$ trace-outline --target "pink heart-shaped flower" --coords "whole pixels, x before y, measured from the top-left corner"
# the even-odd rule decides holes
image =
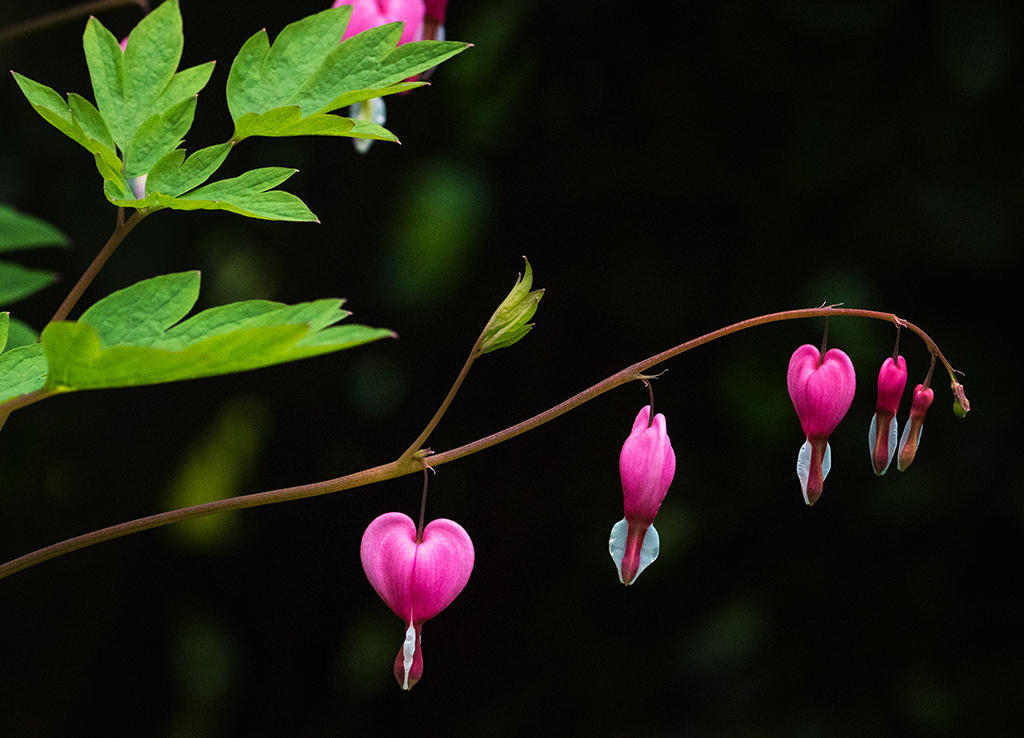
[[[360,554],[366,576],[377,593],[407,626],[405,643],[395,662],[396,677],[404,690],[414,685],[422,673],[422,659],[420,640],[421,625],[444,610],[465,587],[473,568],[474,551],[471,539],[459,524],[447,519],[434,520],[425,527],[421,541],[416,540],[416,525],[407,515],[396,512],[382,514],[370,524],[363,535]]]

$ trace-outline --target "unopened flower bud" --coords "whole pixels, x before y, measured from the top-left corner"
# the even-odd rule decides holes
[[[897,462],[898,471],[905,471],[913,461],[919,444],[925,416],[934,398],[934,391],[919,384],[914,389],[910,416],[906,425],[900,442],[899,455]]]
[[[907,381],[907,371],[905,359],[899,355],[895,360],[891,358],[886,359],[881,368],[878,379],[878,399],[876,405],[876,411],[872,419],[869,431],[869,448],[875,473],[880,476],[885,473],[895,453],[898,440],[898,430],[896,416],[901,397]]]

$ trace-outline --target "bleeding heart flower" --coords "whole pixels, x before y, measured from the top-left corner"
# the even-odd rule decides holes
[[[831,455],[828,439],[848,410],[855,394],[856,380],[854,367],[848,356],[839,349],[831,349],[822,357],[819,349],[811,345],[803,345],[796,350],[790,360],[787,378],[788,390],[807,439],[798,454],[797,471],[805,502],[812,506],[821,494],[823,482],[830,469]]]
[[[448,519],[436,519],[424,527],[421,539],[417,539],[416,524],[406,515],[395,511],[378,516],[367,528],[362,539],[360,552],[362,564],[367,577],[376,592],[407,626],[404,643],[396,659],[394,669],[396,678],[402,689],[407,690],[416,684],[422,674],[421,632],[423,623],[443,611],[465,587],[473,568],[474,551],[471,539],[460,525]]]
[[[644,406],[638,414],[620,453],[620,475],[623,493],[625,518],[613,527],[609,541],[609,550],[618,570],[621,583],[630,585],[644,569],[657,558],[660,550],[660,540],[653,523],[674,476],[676,460],[667,432],[665,415],[658,414],[650,421],[651,406]]]
[[[905,359],[901,356],[897,356],[895,361],[891,357],[886,359],[881,368],[878,379],[878,397],[875,412],[869,430],[869,448],[875,473],[880,476],[885,473],[895,453],[898,439],[898,430],[896,416],[901,397],[907,381],[907,369]]]
[[[403,21],[404,27],[399,44],[423,40],[424,17],[426,12],[424,0],[336,0],[332,7],[347,5],[352,6],[352,13],[344,35],[345,39],[372,28],[396,21]]]
[[[926,414],[934,398],[934,391],[920,384],[914,388],[911,411],[901,439],[897,467],[900,472],[905,471],[913,461],[919,444]]]

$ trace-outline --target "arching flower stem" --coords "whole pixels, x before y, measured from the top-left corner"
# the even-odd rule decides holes
[[[307,498],[356,488],[423,470],[422,445],[450,402],[477,355],[477,343],[455,383],[435,417],[413,445],[397,460],[345,476],[313,483],[225,499],[147,516],[67,539],[12,560],[0,565],[0,579],[50,559],[99,543],[146,530],[218,513]],[[770,323],[809,318],[846,316],[881,320],[909,330],[920,337],[928,350],[946,369],[952,379],[952,388],[958,405],[965,413],[970,409],[962,385],[956,380],[956,373],[934,341],[919,327],[890,313],[839,307],[820,307],[772,313],[738,322],[685,342],[629,366],[555,406],[515,425],[457,448],[431,455],[431,467],[453,461],[509,440],[538,427],[609,391],[629,382],[646,379],[643,373],[667,360],[703,345],[741,331]],[[9,405],[19,398],[0,404],[0,417],[6,414]]]

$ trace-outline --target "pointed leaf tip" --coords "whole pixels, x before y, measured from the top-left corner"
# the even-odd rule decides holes
[[[543,289],[530,291],[533,281],[532,267],[524,256],[525,268],[511,291],[489,320],[479,342],[479,350],[481,354],[487,353],[513,345],[526,335],[532,329],[532,324],[527,323],[535,313],[540,300],[544,293]]]

